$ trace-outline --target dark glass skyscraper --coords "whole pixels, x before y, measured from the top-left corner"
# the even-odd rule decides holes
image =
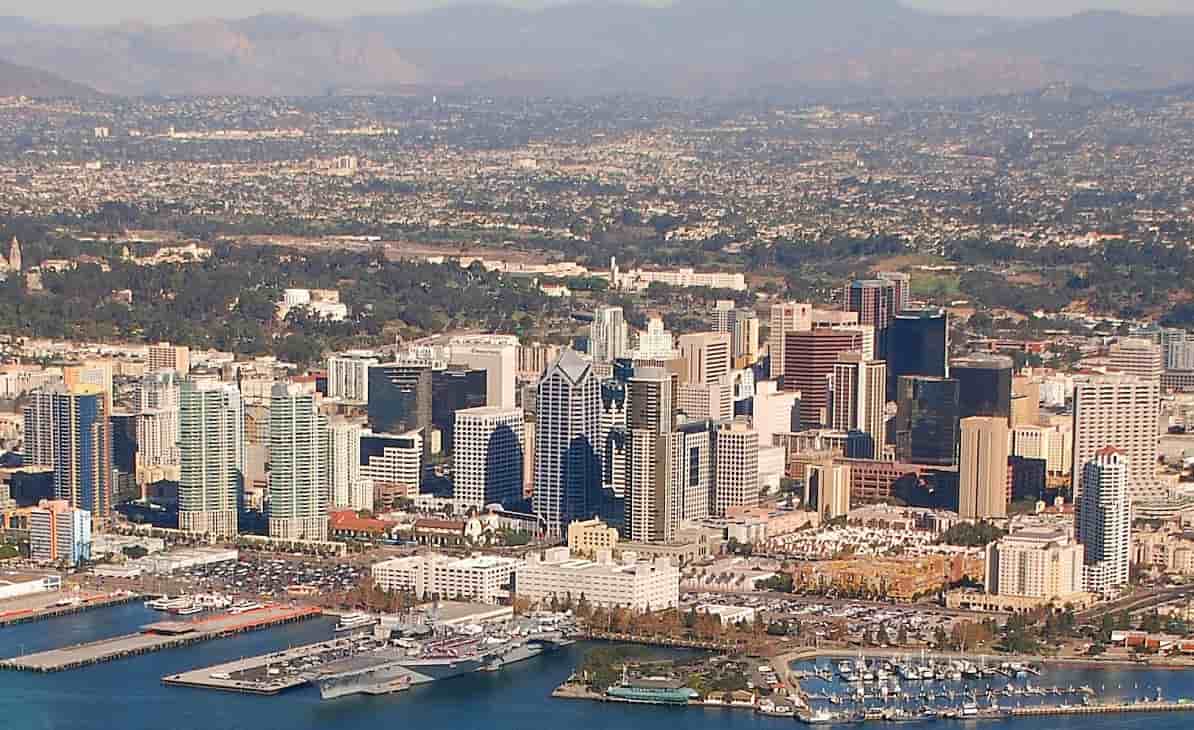
[[[906,376],[947,377],[947,318],[944,310],[937,308],[906,310],[896,315],[889,328],[887,365],[888,369],[888,400],[896,400],[899,377]]]
[[[442,450],[449,454],[454,450],[455,414],[460,410],[483,407],[487,404],[487,371],[482,369],[455,368],[434,371],[432,378],[432,423],[442,433]]]
[[[953,379],[917,376],[904,376],[899,379],[898,386],[896,429],[897,459],[905,463],[950,466],[956,464],[956,453],[959,430],[959,383]]]
[[[995,355],[978,355],[952,361],[950,365],[950,376],[959,383],[959,418],[967,418],[977,416],[1010,418],[1011,411],[1012,378],[1014,363],[1009,357]]]
[[[368,374],[369,391],[368,400],[368,420],[370,429],[376,433],[402,434],[417,429],[424,429],[424,444],[430,441],[429,429],[432,424],[433,377],[431,368],[426,366],[394,364],[370,366]]]

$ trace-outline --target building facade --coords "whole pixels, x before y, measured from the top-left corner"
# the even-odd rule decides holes
[[[244,411],[240,393],[235,385],[205,381],[184,381],[180,393],[179,430],[179,528],[187,532],[221,538],[237,535],[240,508],[243,500],[245,457]]]
[[[316,395],[287,384],[276,384],[271,391],[269,447],[269,536],[281,539],[327,541],[330,463],[328,419],[319,409]]]

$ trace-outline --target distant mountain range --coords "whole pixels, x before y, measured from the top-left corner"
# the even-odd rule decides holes
[[[131,24],[95,28],[45,25],[18,18],[0,18],[0,58],[113,95],[307,95],[406,92],[415,89],[527,94],[645,93],[682,96],[726,96],[765,93],[942,96],[1016,92],[1064,82],[1100,89],[1147,89],[1194,82],[1194,16],[1148,17],[1101,11],[1034,22],[972,16],[945,16],[910,9],[893,0],[679,0],[664,8],[611,0],[584,0],[535,10],[481,4],[329,22],[288,15],[265,15],[239,20],[214,20],[170,26]],[[19,69],[0,67],[0,89],[54,90],[57,86]]]

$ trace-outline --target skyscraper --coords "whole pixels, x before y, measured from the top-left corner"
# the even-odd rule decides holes
[[[860,432],[866,434],[870,445],[868,458],[877,458],[881,456],[885,440],[886,406],[886,364],[882,361],[866,361],[860,353],[848,352],[839,355],[830,379],[831,397],[831,427],[836,430]]]
[[[372,509],[372,488],[364,489],[363,480],[361,473],[361,440],[364,429],[360,423],[340,417],[336,417],[329,420],[329,455],[330,503],[333,508]],[[361,498],[367,493],[367,497]]]
[[[350,351],[331,355],[327,361],[328,388],[327,393],[329,398],[368,403],[369,367],[379,364],[375,353],[368,351]]]
[[[1077,539],[1084,547],[1084,581],[1086,590],[1093,593],[1106,594],[1126,585],[1129,579],[1131,548],[1131,500],[1129,492],[1130,469],[1125,453],[1111,447],[1105,447],[1098,450],[1082,467],[1082,490],[1077,521]]]
[[[326,541],[329,492],[330,449],[327,417],[319,411],[317,396],[292,385],[278,383],[271,389],[269,448],[269,531],[272,538]]]
[[[768,342],[770,361],[769,377],[778,382],[784,373],[784,336],[786,332],[807,331],[813,329],[812,316],[812,305],[808,303],[792,302],[785,302],[771,305]]]
[[[724,424],[717,430],[715,451],[716,471],[712,511],[717,516],[725,516],[731,508],[757,506],[761,497],[759,474],[759,450],[758,433],[741,421],[728,424]]]
[[[622,308],[613,306],[598,308],[594,313],[594,319],[590,327],[589,352],[594,362],[611,362],[618,358],[624,357],[629,349],[629,335]]]
[[[147,352],[146,370],[151,371],[168,370],[173,372],[179,377],[186,377],[190,371],[190,349],[185,346],[178,346],[163,342],[149,345]]]
[[[890,284],[893,289],[892,299],[895,313],[910,309],[911,278],[908,274],[900,272],[878,272],[877,278]]]
[[[1008,357],[986,355],[955,359],[950,364],[950,376],[958,381],[960,416],[966,418],[977,416],[990,417],[1001,417],[1010,421],[1013,361]]]
[[[511,335],[464,335],[451,338],[449,345],[449,362],[450,366],[486,372],[485,401],[477,405],[509,409],[516,407],[516,376],[518,368],[518,337]]]
[[[393,363],[369,367],[368,416],[369,427],[376,432],[398,434],[422,428],[425,440],[429,437],[433,413],[433,372],[430,366]]]
[[[547,370],[538,385],[535,448],[534,512],[545,520],[549,534],[561,535],[570,521],[592,517],[594,497],[600,487],[600,473],[597,455],[597,443],[600,433],[600,384],[593,370],[593,365],[572,350],[565,350]]]
[[[29,510],[28,525],[30,536],[30,557],[37,562],[60,562],[70,566],[77,566],[80,562],[91,559],[91,516],[87,511],[73,507],[66,500],[41,500],[37,506]]]
[[[1009,427],[1006,419],[998,417],[969,417],[961,420],[961,444],[959,466],[959,514],[964,519],[998,519],[1006,517],[1009,499],[1008,482],[1008,433]]]
[[[863,343],[863,334],[855,330],[843,330],[822,328],[804,332],[787,332],[784,337],[785,357],[785,369],[781,384],[784,391],[800,393],[800,423],[806,428],[829,425],[829,380],[841,354],[860,351]]]
[[[718,382],[721,378],[730,376],[732,369],[731,336],[727,333],[708,332],[682,335],[678,338],[679,349],[686,368],[684,380],[691,383],[701,383],[710,384]]]
[[[1119,372],[1146,380],[1159,382],[1165,368],[1165,355],[1162,346],[1147,339],[1139,338],[1125,338],[1111,345],[1109,353],[1111,368]]]
[[[638,335],[637,348],[628,354],[633,360],[663,361],[677,359],[680,353],[674,348],[674,341],[672,335],[664,326],[663,320],[657,316],[653,316],[648,319],[646,330]]]
[[[485,370],[469,369],[462,366],[455,366],[444,370],[434,370],[432,377],[432,424],[441,431],[442,438],[442,448],[445,453],[451,453],[454,448],[455,415],[461,410],[485,407],[487,403],[487,386],[488,376]]]
[[[521,409],[508,409],[481,407],[458,411],[456,421],[457,445],[453,460],[453,497],[464,504],[480,508],[495,503],[508,507],[522,498],[525,418]]]
[[[181,378],[175,369],[161,369],[144,375],[138,383],[138,410],[136,430],[138,462],[139,466],[168,468],[172,470],[180,465],[179,447],[180,390]]]
[[[241,394],[234,384],[186,381],[181,386],[179,401],[179,527],[186,532],[224,538],[235,536],[238,531],[238,518],[243,495],[245,454],[244,415]]]
[[[956,463],[959,428],[959,393],[958,382],[952,379],[915,376],[904,376],[898,380],[897,411],[895,428],[897,461],[910,463],[953,467]]]
[[[79,384],[72,387],[59,386],[35,391],[24,411],[26,454],[53,468],[54,495],[56,499],[66,501],[73,507],[88,511],[96,524],[106,524],[111,517],[113,496],[110,422],[106,402],[107,394],[98,386],[91,384]]]
[[[626,426],[633,430],[649,430],[656,433],[665,433],[671,431],[674,425],[677,393],[677,377],[662,367],[644,367],[635,369],[627,384],[627,407]]]
[[[717,302],[711,316],[711,323],[713,332],[726,333],[731,336],[731,356],[734,362],[752,363],[757,359],[758,351],[759,321],[754,311],[738,308],[733,300]]]
[[[894,316],[889,330],[887,360],[889,384],[888,400],[896,400],[898,380],[903,376],[947,377],[948,336],[947,317],[944,310],[937,308],[901,311]]]
[[[898,310],[900,293],[897,282],[881,279],[855,280],[844,291],[844,310],[859,314],[859,324],[874,326],[876,345],[876,359],[886,359],[889,328],[893,318]]]
[[[1111,446],[1122,454],[1128,470],[1128,493],[1133,500],[1163,497],[1166,492],[1155,477],[1160,429],[1160,388],[1158,383],[1124,375],[1093,378],[1087,382],[1076,382],[1073,405],[1073,439],[1072,488],[1077,502],[1083,485],[1083,471],[1101,449]]]
[[[848,515],[851,502],[851,467],[847,464],[841,464],[831,457],[810,463],[805,466],[804,491],[803,501],[806,509],[815,509],[821,516],[822,520],[827,521]]]

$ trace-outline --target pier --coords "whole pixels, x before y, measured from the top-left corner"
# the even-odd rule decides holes
[[[101,608],[127,604],[142,600],[144,596],[133,593],[121,593],[72,598],[69,594],[55,593],[24,600],[29,604],[9,609],[0,604],[0,627],[28,623],[80,613]],[[58,605],[63,600],[69,600],[69,603]]]
[[[181,647],[247,632],[313,618],[321,614],[320,609],[309,607],[267,607],[240,614],[223,613],[191,621],[165,621],[147,625],[141,632],[18,657],[0,663],[0,669],[45,673],[65,671],[172,648]]]
[[[590,630],[584,631],[580,638],[590,640],[620,642],[667,648],[677,648],[729,652],[740,651],[746,647],[732,642],[694,639],[684,639],[662,636],[646,636],[631,634]]]
[[[1187,712],[1194,711],[1194,702],[1180,701],[1176,702],[1143,702],[1078,706],[1065,706],[1022,708],[1015,708],[1008,711],[1011,717],[1038,717],[1068,715],[1092,715],[1122,713],[1149,713],[1172,712]]]
[[[315,670],[321,666],[326,672],[326,666],[322,663],[331,655],[345,650],[349,643],[342,639],[300,646],[269,654],[251,657],[163,677],[161,681],[165,685],[269,696],[307,684],[319,673]],[[293,664],[304,668],[299,671],[284,671],[282,667],[290,668]],[[317,661],[318,666],[310,666]]]

